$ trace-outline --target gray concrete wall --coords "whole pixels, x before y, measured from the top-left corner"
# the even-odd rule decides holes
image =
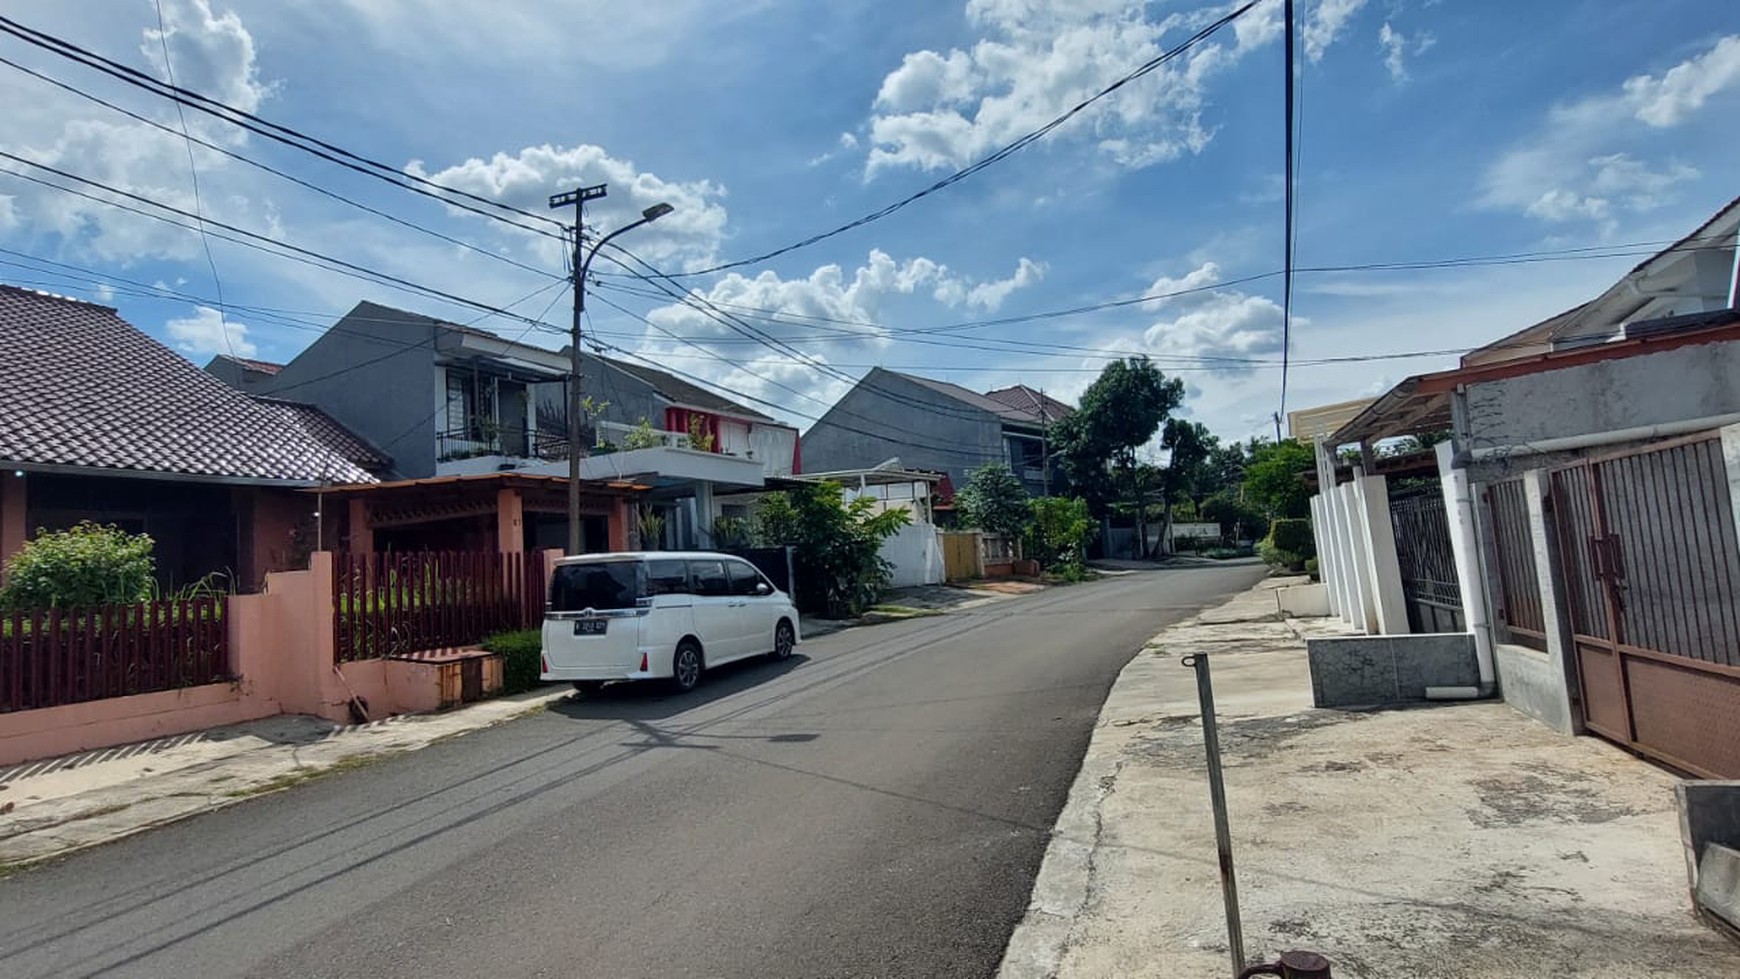
[[[1564,734],[1576,734],[1576,725],[1566,693],[1564,672],[1555,667],[1552,654],[1509,643],[1496,643],[1494,648],[1496,668],[1503,697],[1510,706]]]
[[[1740,411],[1740,342],[1730,341],[1689,346],[1657,353],[1469,385],[1467,397],[1467,415],[1472,445],[1513,445],[1539,440],[1627,429]]]
[[[970,470],[990,462],[1007,462],[1000,420],[989,412],[981,411],[893,373],[874,368],[801,437],[801,448],[804,472],[821,472],[869,467],[896,456],[906,468],[946,471],[959,489]]]
[[[435,475],[436,447],[435,334],[436,320],[368,303],[361,303],[295,358],[257,393],[315,404],[394,458],[397,476],[415,478]]]
[[[1427,702],[1427,687],[1476,687],[1481,680],[1472,636],[1466,632],[1401,636],[1360,636],[1307,639],[1307,651],[1315,707],[1373,707]]]

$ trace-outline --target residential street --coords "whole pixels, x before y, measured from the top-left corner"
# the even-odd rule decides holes
[[[0,881],[0,973],[10,977],[62,975],[311,976],[985,976],[993,973],[1018,919],[1109,685],[1137,648],[1159,628],[1250,585],[1263,573],[1250,565],[1139,572],[944,615],[843,632],[805,644],[790,662],[724,670],[687,698],[623,689],[249,802]]]

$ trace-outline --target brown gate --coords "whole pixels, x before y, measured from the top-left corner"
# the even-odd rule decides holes
[[[1552,491],[1572,621],[1583,716],[1588,729],[1689,773],[1716,778],[1740,778],[1740,548],[1720,439],[1714,432],[1573,464],[1552,473]]]

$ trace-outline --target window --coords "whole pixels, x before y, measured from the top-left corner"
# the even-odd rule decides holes
[[[727,562],[731,593],[738,596],[756,596],[757,586],[761,581],[761,574],[748,563],[740,561]]]
[[[611,561],[563,565],[557,566],[551,581],[550,610],[556,612],[573,612],[587,609],[610,610],[635,608],[641,592],[641,564],[637,561]]]
[[[693,584],[694,594],[702,596],[725,596],[730,594],[730,584],[723,562],[719,560],[690,561],[688,565]]]
[[[687,565],[683,560],[652,560],[647,563],[647,595],[652,596],[667,594],[687,594],[690,590]]]

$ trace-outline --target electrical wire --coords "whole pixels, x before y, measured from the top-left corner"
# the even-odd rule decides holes
[[[679,274],[684,278],[706,275],[763,262],[809,246],[885,218],[915,202],[965,180],[1042,139],[1089,107],[1188,51],[1247,13],[1262,0],[1250,0],[1202,29],[1177,46],[1144,63],[1038,128],[1028,132],[983,158],[903,198],[842,225],[761,254]]]

